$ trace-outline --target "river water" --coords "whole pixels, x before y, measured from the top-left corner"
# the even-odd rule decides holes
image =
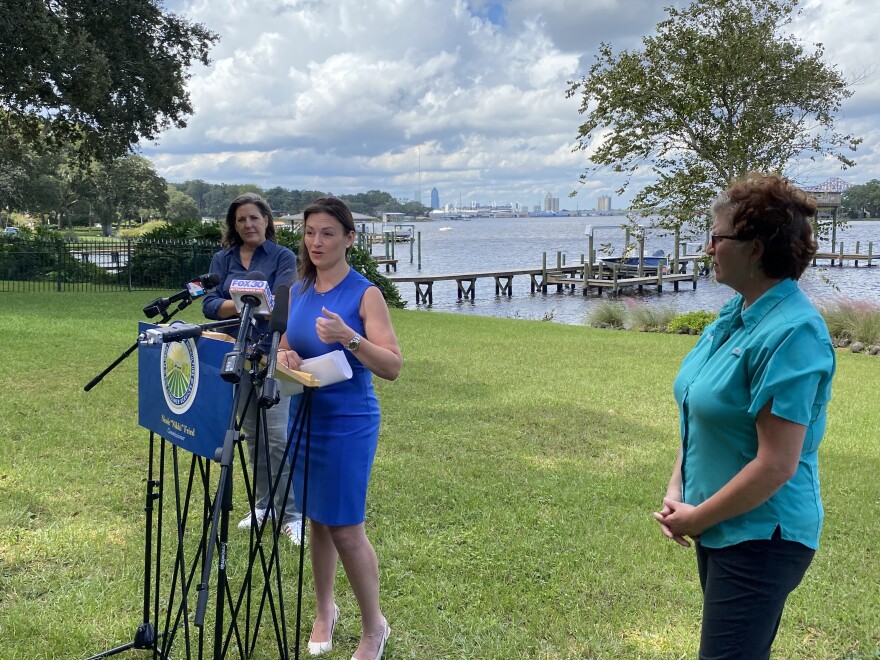
[[[398,275],[431,275],[541,267],[543,251],[547,253],[548,268],[556,264],[557,252],[564,253],[566,264],[579,263],[589,246],[584,230],[589,225],[623,225],[624,217],[568,217],[564,218],[478,218],[467,221],[435,220],[414,224],[415,231],[421,238],[421,269],[418,265],[418,243],[397,243],[394,248],[398,264]],[[564,324],[586,324],[591,309],[608,299],[607,294],[599,297],[592,293],[585,297],[580,290],[557,293],[555,287],[550,287],[547,294],[530,293],[530,277],[523,275],[513,277],[513,295],[496,297],[493,278],[478,279],[475,286],[475,300],[458,301],[455,282],[435,282],[433,289],[433,306],[415,305],[415,284],[398,283],[402,299],[408,301],[407,308],[412,309],[538,320],[548,318]],[[801,278],[801,287],[814,303],[823,304],[842,298],[868,301],[880,305],[880,263],[879,259],[874,267],[829,267],[826,262],[809,268]],[[669,307],[680,313],[699,310],[716,311],[734,294],[728,286],[717,284],[711,276],[699,278],[696,291],[690,282],[680,283],[678,292],[674,292],[671,284],[665,285],[662,293],[647,289],[641,294],[634,289],[625,289],[621,297],[644,305]],[[880,221],[859,221],[838,229],[836,239],[843,242],[847,252],[855,251],[855,241],[861,241],[861,251],[866,253],[869,240],[874,243],[874,253],[880,253]],[[594,250],[602,243],[609,244],[614,254],[620,255],[625,237],[622,229],[597,229],[594,233]],[[672,252],[673,239],[649,232],[645,245],[646,256],[659,250]],[[384,257],[384,246],[374,245],[373,254]],[[820,242],[820,251],[830,251],[830,241]]]

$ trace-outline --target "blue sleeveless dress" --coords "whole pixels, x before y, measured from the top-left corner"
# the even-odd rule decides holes
[[[359,314],[361,300],[366,290],[374,284],[351,268],[346,278],[330,291],[320,294],[311,286],[303,292],[298,282],[291,287],[287,342],[304,359],[343,349],[353,372],[352,379],[315,389],[312,402],[311,431],[308,482],[308,496],[303,510],[303,479],[305,463],[305,440],[301,444],[294,466],[294,484],[297,507],[307,517],[319,523],[332,526],[356,525],[364,521],[367,489],[378,441],[380,412],[372,381],[372,373],[339,343],[325,344],[317,336],[315,320],[322,316],[322,307],[339,314],[348,326],[363,336],[364,326]],[[292,427],[302,395],[291,397],[290,423]]]

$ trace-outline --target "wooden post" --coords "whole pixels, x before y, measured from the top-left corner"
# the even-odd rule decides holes
[[[643,277],[644,273],[643,263],[644,257],[644,234],[640,234],[638,241],[638,268],[637,273],[638,277]]]
[[[872,267],[872,251],[873,243],[871,240],[868,245],[868,260],[867,258],[868,263],[868,267]]]
[[[840,243],[840,250],[839,254],[840,256],[840,260],[838,264],[838,267],[842,267],[844,265],[843,262],[844,256],[843,258],[844,252],[844,243],[842,240]]]
[[[673,273],[678,273],[679,270],[678,265],[679,261],[680,245],[679,241],[680,239],[680,229],[676,226],[674,230],[674,248],[673,269]]]
[[[855,244],[855,255],[858,255],[860,250],[860,241],[857,240]],[[859,263],[859,259],[855,259],[854,262],[854,267],[858,267]]]
[[[418,245],[418,262],[417,266],[418,270],[421,270],[421,232],[419,231],[417,235]]]
[[[547,294],[547,258],[546,252],[542,252],[542,280],[541,285],[542,293]]]
[[[557,269],[559,272],[560,281],[557,284],[557,292],[562,292],[564,286],[561,281],[562,274],[562,267],[564,264],[564,260],[563,255],[561,251],[557,251],[557,260],[556,258],[557,265]]]

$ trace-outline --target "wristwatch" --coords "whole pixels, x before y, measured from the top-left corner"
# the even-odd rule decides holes
[[[356,353],[360,345],[361,340],[361,336],[356,332],[353,337],[347,344],[347,349],[353,353]]]

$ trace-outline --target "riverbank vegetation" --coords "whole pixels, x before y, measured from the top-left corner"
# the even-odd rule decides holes
[[[381,438],[368,500],[368,531],[380,557],[383,607],[393,629],[387,656],[421,658],[693,658],[699,642],[700,594],[693,553],[662,538],[651,516],[665,490],[678,442],[678,419],[670,388],[679,363],[697,339],[685,335],[607,331],[555,323],[391,310],[405,359],[400,380],[376,383],[383,413]],[[7,387],[0,401],[0,654],[11,660],[87,656],[131,639],[142,615],[144,484],[148,433],[137,425],[136,355],[121,364],[88,394],[82,386],[133,342],[144,298],[130,293],[33,293],[5,294],[7,312],[0,317],[0,375]],[[880,546],[876,476],[880,468],[880,408],[873,405],[878,377],[872,362],[842,351],[820,460],[826,516],[822,545],[803,583],[789,599],[775,651],[779,658],[876,658],[880,651],[880,595],[876,587],[876,548]],[[339,589],[341,615],[330,660],[350,657],[359,633],[356,605],[348,589]],[[282,557],[289,607],[293,608],[296,556],[292,551]],[[181,313],[182,320],[201,322],[195,305]],[[315,604],[309,595],[303,602],[305,621],[310,622]]]
[[[633,302],[607,301],[595,307],[587,317],[587,323],[593,327],[682,334],[698,334],[717,318],[717,314],[705,311],[695,311],[678,314],[671,308],[651,307]],[[865,348],[880,344],[880,306],[873,303],[845,299],[819,307],[819,311],[825,320],[829,333],[838,346],[846,347],[860,342]]]

